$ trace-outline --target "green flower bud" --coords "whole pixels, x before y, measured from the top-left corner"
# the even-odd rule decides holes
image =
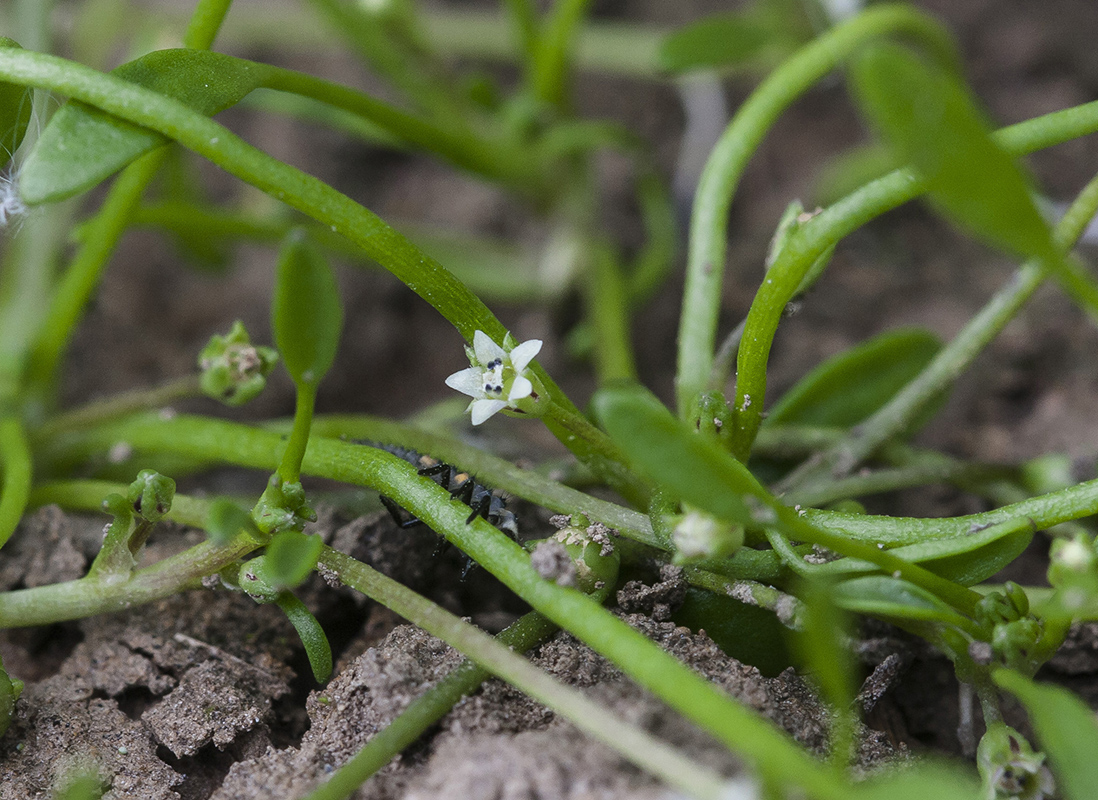
[[[201,388],[206,395],[231,406],[242,405],[257,396],[265,387],[266,377],[278,361],[278,353],[272,348],[252,345],[243,323],[237,320],[226,336],[214,335],[198,357],[201,371]]]
[[[1069,613],[1084,607],[1098,597],[1098,555],[1095,551],[1094,543],[1085,537],[1078,536],[1070,539],[1059,538],[1053,540],[1050,550],[1050,564],[1047,575],[1050,584],[1057,590],[1056,598],[1062,607]]]
[[[11,679],[4,669],[2,659],[0,659],[0,736],[4,735],[10,724],[16,703],[23,689],[22,681]]]
[[[301,531],[306,523],[316,520],[316,512],[306,503],[305,492],[300,482],[282,483],[275,473],[270,479],[267,487],[252,512],[253,521],[261,532],[270,535],[289,530]]]
[[[702,433],[710,436],[723,444],[727,443],[730,439],[732,428],[732,413],[723,394],[716,391],[699,392],[692,403],[689,418],[695,429]]]
[[[977,752],[977,765],[984,782],[985,796],[988,800],[1043,800],[1054,795],[1055,785],[1051,774],[1044,764],[1045,757],[1043,753],[1035,752],[1027,741],[1014,729],[1000,722],[991,724],[980,742]]]
[[[269,603],[277,601],[282,591],[272,579],[266,556],[258,556],[241,565],[238,575],[238,582],[242,590],[259,603]]]
[[[676,549],[673,563],[680,564],[701,558],[720,558],[730,556],[744,544],[744,531],[741,525],[719,520],[703,512],[695,510],[689,510],[674,527],[672,534],[672,541]]]
[[[175,481],[152,470],[145,469],[139,472],[136,480],[130,485],[127,498],[136,514],[149,522],[158,522],[170,511],[176,488]]]

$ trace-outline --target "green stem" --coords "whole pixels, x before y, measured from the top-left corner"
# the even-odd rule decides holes
[[[316,384],[302,382],[297,385],[295,412],[292,429],[278,468],[278,476],[282,483],[295,483],[299,481],[301,466],[309,440],[317,389]]]
[[[844,474],[878,449],[882,444],[908,427],[912,419],[952,384],[965,371],[975,358],[1015,315],[1050,273],[1054,265],[1031,261],[1019,270],[1012,281],[999,291],[950,343],[937,354],[922,372],[884,406],[855,428],[850,435],[823,454],[821,463],[834,472]],[[1054,242],[1061,252],[1068,252],[1098,210],[1098,176],[1084,187],[1054,231]]]
[[[650,485],[629,470],[619,449],[608,437],[581,414],[573,411],[570,407],[559,404],[555,395],[552,402],[543,414],[542,419],[548,429],[570,450],[591,469],[594,474],[635,506],[641,508],[646,507],[652,490]]]
[[[352,795],[362,784],[449,712],[464,696],[473,692],[490,675],[489,671],[468,658],[415,700],[389,724],[373,736],[357,754],[335,772],[327,782],[301,800],[344,800]],[[539,615],[532,612],[525,615],[496,636],[495,640],[515,653],[525,653],[550,635],[557,628]]]
[[[6,543],[18,525],[27,506],[32,476],[32,457],[23,423],[19,416],[10,412],[0,417],[0,548]]]
[[[175,401],[201,395],[200,378],[196,375],[190,375],[160,386],[117,394],[103,400],[91,403],[49,418],[32,432],[32,438],[36,440],[48,439],[68,430],[84,429],[140,411],[158,409],[169,405]]]
[[[589,249],[588,279],[586,289],[587,316],[593,325],[596,337],[595,358],[600,385],[616,382],[637,380],[637,375],[631,340],[630,319],[626,303],[625,288],[620,266],[610,245],[604,242],[595,244]]]
[[[183,39],[184,47],[195,49],[210,49],[230,8],[232,0],[198,0],[190,19]]]
[[[166,148],[158,148],[128,166],[113,184],[105,201],[91,222],[85,226],[82,242],[51,301],[41,333],[32,351],[26,378],[32,401],[49,406],[58,368],[78,324],[133,211],[149,183],[162,165],[166,154]],[[232,0],[199,0],[190,19],[184,39],[185,46],[195,49],[210,49]]]
[[[781,113],[798,97],[833,70],[868,40],[894,31],[908,33],[924,40],[932,49],[952,60],[954,48],[937,23],[909,6],[877,5],[831,30],[796,53],[762,82],[740,109],[712,151],[697,187],[691,222],[686,280],[679,334],[677,400],[680,414],[686,416],[695,395],[705,389],[712,368],[725,259],[728,217],[731,200],[748,160]]]
[[[447,491],[430,479],[416,474],[415,466],[386,452],[328,439],[315,439],[308,450],[302,467],[305,473],[373,488],[393,499],[461,549],[542,614],[578,637],[659,697],[758,766],[764,774],[792,782],[820,798],[844,798],[846,793],[826,770],[789,739],[585,595],[544,580],[529,563],[529,556],[521,547],[484,520],[467,521],[468,507],[454,502]],[[200,457],[271,470],[280,441],[279,435],[235,424],[180,415],[170,420],[139,418],[86,433],[81,446],[126,441],[138,451],[161,452]],[[0,621],[4,601],[0,595]],[[824,539],[841,539],[821,533]]]
[[[527,76],[527,81],[530,82],[535,71],[540,23],[536,7],[531,0],[505,0],[505,4],[508,10],[519,44],[519,51],[522,55],[522,60]]]
[[[296,631],[305,649],[315,680],[319,683],[326,683],[332,675],[332,656],[330,645],[324,632],[317,620],[301,600],[287,589],[278,594],[274,602],[285,615]]]
[[[803,605],[796,597],[757,580],[742,579],[730,580],[724,575],[712,572],[693,566],[687,566],[684,572],[686,579],[691,585],[703,588],[716,594],[731,597],[743,603],[771,611],[784,626],[794,631],[803,628]]]
[[[236,176],[279,199],[350,239],[446,317],[470,343],[476,330],[482,330],[498,342],[503,340],[506,329],[485,304],[445,269],[368,210],[322,182],[252,147],[223,127],[174,100],[131,83],[52,56],[4,47],[0,55],[0,77],[15,83],[51,89],[168,136]],[[643,497],[646,492],[624,465],[619,451],[600,430],[589,424],[536,361],[530,366],[552,397],[546,423],[567,447],[613,487],[628,497]]]
[[[499,137],[489,140],[476,136],[468,128],[455,128],[452,123],[445,127],[442,122],[426,121],[358,91],[301,72],[262,65],[265,76],[262,87],[304,96],[363,117],[406,142],[443,157],[460,167],[504,183],[528,196],[536,196],[546,191],[538,162],[533,153]]]
[[[636,168],[641,171],[636,180],[636,195],[645,231],[645,240],[627,276],[627,295],[631,306],[637,306],[649,300],[663,285],[672,267],[678,250],[679,236],[674,207],[668,187],[653,165],[642,163]]]
[[[888,469],[881,469],[840,479],[800,486],[782,496],[783,502],[809,507],[825,505],[843,499],[860,497],[924,485],[947,483],[954,484],[979,482],[1003,476],[1004,468],[970,464],[950,459],[926,459],[909,465]]]
[[[372,12],[370,6],[336,0],[312,0],[312,5],[328,18],[331,28],[351,44],[358,54],[386,80],[409,97],[414,103],[437,120],[458,121],[471,117],[471,108],[464,95],[447,76],[431,50],[421,46],[415,20],[402,16],[405,10],[411,11],[411,4],[392,4],[387,8],[377,5]]]
[[[593,738],[612,748],[639,767],[694,798],[720,798],[723,781],[719,775],[680,754],[664,742],[592,702],[579,690],[560,684],[499,641],[446,611],[429,600],[356,560],[325,546],[320,562],[336,573],[342,582],[379,602],[481,664],[484,668],[546,705]],[[652,642],[647,644],[668,659]]]
[[[538,47],[533,89],[536,97],[544,103],[563,109],[567,103],[566,83],[569,76],[568,70],[578,26],[582,21],[592,0],[556,0],[553,8],[543,25]]]
[[[115,582],[84,578],[80,580],[0,593],[0,629],[41,625],[118,611],[168,597],[185,590],[199,588],[203,577],[214,574],[256,548],[255,542],[240,537],[224,547],[205,542],[144,569],[134,571],[128,580]]]
[[[482,480],[489,485],[561,514],[583,514],[616,530],[623,536],[653,547],[659,547],[648,516],[578,491],[530,470],[519,469],[512,463],[458,440],[385,419],[363,415],[319,415],[314,419],[313,435],[348,439],[408,447],[457,466]]]
[[[760,285],[747,317],[745,334],[739,348],[737,360],[737,384],[735,405],[738,410],[736,432],[741,452],[748,451],[761,422],[766,393],[766,372],[770,349],[782,311],[818,257],[841,239],[876,217],[922,194],[926,184],[911,170],[906,168],[891,173],[866,185],[814,216],[790,237],[771,270],[783,280]],[[1098,101],[1040,117],[999,130],[992,138],[1011,155],[1019,156],[1091,133],[1098,129],[1098,105]],[[1057,229],[1076,228],[1085,211],[1073,205]],[[753,401],[743,409],[746,395]]]
[[[148,184],[162,165],[166,152],[164,147],[145,155],[127,167],[114,182],[96,216],[84,226],[80,247],[67,268],[51,300],[39,335],[32,349],[26,377],[27,386],[33,402],[49,408],[59,366],[112,254],[127,226],[130,213],[137,205]]]

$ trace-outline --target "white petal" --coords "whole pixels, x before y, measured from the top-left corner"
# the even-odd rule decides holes
[[[476,367],[470,367],[452,374],[446,378],[445,384],[449,387],[474,398],[484,398],[483,381],[483,370]]]
[[[542,346],[542,340],[528,340],[516,346],[512,351],[510,355],[512,365],[517,373],[521,373],[540,351]]]
[[[486,366],[491,362],[498,358],[502,359],[507,353],[485,333],[477,329],[474,334],[474,349],[477,360],[480,365]]]
[[[475,400],[470,404],[471,420],[474,426],[482,423],[494,414],[507,407],[507,403],[502,400],[484,399]]]
[[[509,402],[519,400],[530,396],[533,390],[533,386],[530,380],[521,376],[516,376],[513,382],[511,390],[508,397]]]

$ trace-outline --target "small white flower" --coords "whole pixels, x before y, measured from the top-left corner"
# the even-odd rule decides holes
[[[445,382],[447,386],[473,398],[467,410],[471,413],[472,425],[479,425],[496,413],[506,408],[518,410],[518,402],[535,395],[533,383],[527,375],[527,367],[543,346],[541,340],[528,340],[508,350],[496,343],[483,331],[477,330],[474,335],[473,348],[465,347],[471,366],[449,376]]]

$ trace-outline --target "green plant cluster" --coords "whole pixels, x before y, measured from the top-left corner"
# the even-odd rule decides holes
[[[1098,319],[1098,283],[1071,250],[1098,207],[1098,177],[1090,182],[1055,226],[1040,212],[1018,157],[1098,130],[1098,102],[1067,109],[994,132],[960,75],[954,44],[937,22],[904,4],[878,4],[846,19],[831,19],[827,4],[767,0],[672,33],[588,26],[588,0],[506,0],[499,19],[421,10],[408,0],[369,3],[313,0],[283,35],[309,41],[310,31],[335,30],[403,100],[397,105],[318,77],[214,51],[217,34],[246,36],[248,18],[229,14],[230,0],[198,0],[179,48],[144,51],[111,72],[98,70],[125,0],[89,2],[73,39],[78,61],[49,54],[48,3],[19,0],[23,45],[0,39],[0,140],[12,155],[0,202],[0,222],[27,212],[6,230],[0,279],[0,546],[30,508],[47,503],[112,515],[106,538],[86,578],[0,594],[0,627],[40,625],[118,610],[217,582],[282,609],[298,631],[319,682],[332,673],[325,632],[292,591],[312,570],[322,570],[448,642],[469,658],[308,797],[344,798],[491,673],[509,681],[684,794],[698,799],[729,796],[729,784],[693,759],[537,670],[520,655],[559,627],[571,632],[744,759],[764,797],[857,798],[1098,797],[1098,726],[1081,699],[1031,679],[1075,622],[1098,619],[1098,556],[1089,517],[1098,512],[1098,481],[1074,483],[1056,456],[1009,468],[966,462],[909,443],[973,360],[1049,277],[1092,319]],[[198,262],[223,261],[229,244],[246,239],[280,243],[271,313],[276,349],[254,345],[239,323],[195,356],[201,370],[164,386],[61,411],[56,386],[75,330],[122,235],[134,225],[159,229]],[[826,276],[830,255],[845,236],[918,196],[955,225],[1019,260],[1017,272],[949,343],[922,329],[894,329],[827,360],[779,399],[767,397],[770,346],[787,306]],[[447,381],[470,396],[474,424],[501,410],[517,424],[544,424],[570,450],[590,481],[615,491],[621,502],[610,502],[413,422],[314,414],[317,391],[337,352],[344,315],[329,257],[380,265],[436,309],[467,340],[470,365]],[[458,246],[404,234],[332,187],[250,145],[210,117],[243,101],[332,126],[349,135],[428,154],[510,192],[553,224],[540,271],[500,242],[464,240]],[[762,78],[710,154],[698,186],[689,228],[673,410],[638,384],[630,323],[668,278],[678,248],[671,200],[643,142],[611,123],[577,118],[571,98],[571,74],[580,65],[657,76],[699,69],[744,71]],[[765,275],[743,324],[717,342],[729,205],[746,164],[776,120],[800,95],[838,71],[882,147],[873,175],[813,214],[793,200],[774,237]],[[929,761],[859,780],[849,771],[856,728],[854,669],[846,647],[853,614],[886,620],[927,640],[953,660],[959,679],[975,691],[987,725],[976,769]],[[301,477],[322,477],[373,490],[413,513],[519,595],[534,610],[494,639],[303,530],[316,516]],[[680,621],[709,631],[723,647],[771,666],[784,650],[783,627],[795,630],[793,654],[835,712],[828,759],[821,760],[604,609],[623,565],[651,559],[683,566],[691,587]],[[504,490],[571,518],[561,535],[582,579],[572,587],[542,575],[522,548],[392,452],[352,442],[362,439],[429,452]],[[486,301],[557,302],[578,291],[587,309],[571,343],[591,358],[600,385],[585,415],[535,360],[541,344],[513,339]],[[204,394],[235,406],[253,398],[280,362],[297,388],[295,419],[251,425],[204,416],[155,413],[173,399]],[[944,482],[986,499],[992,511],[947,520],[868,516],[856,500],[877,492]],[[634,254],[599,224],[596,158],[609,149],[629,162],[647,239]],[[250,500],[188,497],[147,465],[171,462],[181,475],[228,463],[269,476]],[[208,161],[287,207],[269,216],[209,201],[188,154]],[[1054,537],[1048,589],[986,584],[1039,534]],[[139,566],[142,546],[161,518],[206,529],[207,542],[148,566]],[[510,92],[482,74],[454,75],[446,61],[454,50],[517,60],[522,75]],[[1001,721],[1004,692],[1028,708],[1038,740],[1032,744]],[[0,668],[0,736],[16,713],[20,684]],[[68,99],[39,129],[28,126],[35,89]],[[77,479],[120,441],[129,455],[96,480]],[[63,202],[111,179],[95,206]],[[184,30],[180,20],[150,15],[148,31]],[[618,535],[613,554],[590,538],[608,527]],[[47,114],[40,91],[34,118]]]

